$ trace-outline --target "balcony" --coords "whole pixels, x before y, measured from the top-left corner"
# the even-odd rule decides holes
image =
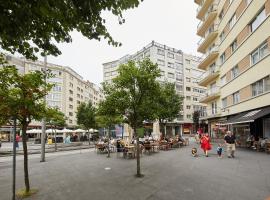
[[[203,20],[203,18],[205,15],[205,14],[210,6],[212,3],[213,5],[214,0],[205,0],[201,2],[201,7],[200,5],[197,9],[197,15],[196,17],[201,20]]]
[[[207,91],[206,96],[201,99],[200,102],[201,103],[206,103],[215,99],[219,98],[220,96],[220,87],[214,87],[216,88],[211,88],[211,89]]]
[[[198,84],[201,86],[207,87],[205,86],[209,85],[207,84],[214,80],[218,77],[219,77],[219,67],[216,66],[215,68],[207,70],[203,75],[201,80]]]
[[[202,0],[194,0],[195,3],[199,5],[201,5]]]
[[[218,46],[216,46],[212,48],[209,52],[205,54],[205,56],[202,61],[198,66],[199,69],[205,70],[207,66],[213,62],[218,56],[219,54],[218,50]]]
[[[205,33],[205,32],[210,25],[211,24],[212,24],[215,19],[217,15],[217,6],[216,4],[212,4],[214,5],[210,6],[203,20],[203,21],[200,22],[197,27],[197,35],[200,35],[198,36],[204,37]]]
[[[215,40],[218,35],[218,25],[215,24],[211,26],[205,34],[205,38],[202,38],[198,43],[198,47],[197,51],[201,53],[205,53],[207,48],[208,48],[211,43]]]
[[[210,107],[210,109],[207,109],[207,111],[205,111],[203,116],[200,116],[200,120],[206,120],[208,119],[217,117],[221,116],[221,108],[218,107],[212,110]],[[211,105],[209,106],[211,107]]]

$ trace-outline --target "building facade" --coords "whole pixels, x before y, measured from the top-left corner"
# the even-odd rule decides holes
[[[172,135],[184,132],[189,133],[192,131],[192,126],[193,120],[192,115],[194,110],[204,110],[206,106],[198,101],[205,93],[205,87],[197,85],[199,80],[200,82],[200,78],[204,71],[205,70],[198,69],[197,67],[200,62],[199,58],[195,56],[185,54],[180,50],[163,45],[153,41],[151,43],[144,47],[139,51],[131,55],[127,55],[117,60],[109,62],[103,64],[103,78],[104,82],[111,82],[113,78],[117,77],[118,73],[118,66],[131,60],[135,60],[136,61],[148,58],[154,63],[157,63],[159,68],[161,71],[161,77],[158,78],[158,81],[163,82],[168,82],[175,83],[175,87],[176,91],[180,96],[185,96],[182,111],[180,117],[173,121],[166,132],[172,134]]]
[[[209,125],[209,130],[213,136],[221,136],[225,129],[230,129],[237,133],[240,141],[244,141],[249,135],[253,135],[256,139],[264,137],[270,137],[270,113],[269,109],[270,103],[270,58],[269,54],[270,50],[270,0],[194,0],[199,6],[197,10],[197,18],[202,21],[198,24],[197,35],[203,37],[198,44],[198,52],[204,54],[204,57],[198,68],[206,71],[198,85],[207,87],[207,95],[199,101],[207,104],[207,117],[203,118],[207,120]]]
[[[46,102],[49,107],[57,108],[64,113],[67,119],[66,123],[68,127],[73,127],[77,126],[76,115],[77,109],[79,105],[83,102],[87,102],[92,101],[93,106],[97,107],[98,103],[103,99],[103,95],[102,91],[98,86],[93,83],[89,81],[85,81],[82,76],[81,76],[71,68],[66,66],[62,66],[50,63],[47,63],[47,68],[54,76],[46,81],[55,85],[46,97]],[[21,74],[29,73],[35,71],[39,71],[44,70],[45,66],[43,61],[33,61],[22,58],[18,58],[11,56],[6,57],[10,64],[14,64],[17,68]],[[35,122],[30,125],[35,126],[40,126],[40,122]]]

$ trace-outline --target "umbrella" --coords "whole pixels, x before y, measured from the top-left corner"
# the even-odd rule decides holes
[[[87,132],[85,130],[81,129],[77,129],[75,130],[74,131],[74,132],[81,133]]]
[[[157,121],[153,123],[153,134],[152,132],[153,138],[158,139],[160,136],[160,129],[159,122],[157,119]]]
[[[64,128],[63,130],[59,130],[58,133],[73,133],[75,131],[68,129]]]
[[[46,133],[56,133],[54,132],[59,133],[60,130],[54,129],[48,129],[47,128]]]
[[[30,129],[32,130],[27,130],[26,132],[27,134],[38,133],[42,133],[42,130],[40,129]]]

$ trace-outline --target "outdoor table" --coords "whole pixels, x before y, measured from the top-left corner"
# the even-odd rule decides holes
[[[125,158],[130,155],[131,155],[131,158],[135,158],[135,146],[133,145],[129,145],[124,147],[123,156]]]
[[[163,150],[168,150],[169,144],[167,141],[161,141],[160,144],[160,149]]]
[[[155,152],[155,149],[158,153],[159,149],[159,145],[160,147],[159,143],[150,143],[152,151],[153,152]]]

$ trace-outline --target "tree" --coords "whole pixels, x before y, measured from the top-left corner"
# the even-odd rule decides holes
[[[48,83],[46,83],[45,78],[50,78],[51,74],[38,71],[23,75],[19,74],[17,70],[14,66],[5,66],[0,69],[0,78],[1,102],[0,111],[1,115],[0,118],[9,119],[15,117],[19,122],[22,132],[22,136],[24,159],[24,168],[25,192],[27,195],[30,191],[30,187],[28,171],[28,165],[27,138],[26,131],[28,126],[32,120],[41,120],[46,112],[46,108],[45,104],[44,99],[47,93],[51,89],[52,85]]]
[[[89,134],[89,146],[90,144],[90,128],[94,128],[96,125],[95,117],[96,113],[96,109],[93,106],[91,101],[87,102],[89,103],[81,103],[77,109],[77,116],[76,114],[77,119],[77,123],[82,126],[83,126],[84,130],[85,128]]]
[[[111,129],[114,125],[119,124],[123,122],[123,118],[122,115],[119,114],[114,107],[112,107],[113,102],[111,102],[109,101],[113,99],[110,99],[100,102],[97,113],[97,118],[96,116],[97,123],[99,127],[104,127],[108,128],[108,159],[110,156],[110,150],[109,145],[111,134]]]
[[[137,7],[141,0],[102,0],[86,0],[82,1],[66,0],[65,1],[57,0],[53,1],[49,0],[38,1],[4,0],[0,0],[0,44],[1,48],[12,53],[18,52],[27,58],[36,59],[36,55],[41,49],[43,54],[52,55],[56,56],[62,54],[55,44],[56,43],[65,42],[70,43],[72,40],[70,33],[75,30],[79,32],[84,36],[91,40],[92,39],[101,40],[101,38],[107,39],[109,44],[116,46],[122,45],[120,43],[113,40],[105,25],[106,21],[101,15],[103,11],[109,11],[118,17],[119,25],[125,22],[122,16],[122,12],[128,9]]]
[[[114,113],[120,114],[124,116],[124,120],[133,128],[136,139],[136,144],[137,152],[136,150],[137,162],[137,175],[138,177],[142,176],[140,168],[140,154],[139,137],[137,133],[137,128],[143,127],[143,120],[151,120],[155,118],[155,114],[156,108],[154,103],[155,99],[157,90],[158,92],[158,83],[155,79],[160,76],[160,71],[157,66],[157,64],[153,64],[149,59],[137,62],[130,61],[126,64],[120,66],[118,70],[119,76],[112,80],[112,84],[104,84],[105,101],[109,104],[111,109],[114,109]]]
[[[58,127],[63,127],[67,124],[65,122],[66,118],[64,114],[57,108],[48,108],[46,114],[46,121],[48,125],[50,125],[52,130],[57,128]],[[57,151],[56,133],[56,129],[54,133],[55,145],[55,151]]]
[[[163,83],[160,83],[159,92],[156,96],[155,101],[157,108],[158,108],[157,113],[157,117],[159,121],[159,123],[163,126],[164,130],[164,134],[166,135],[166,126],[167,122],[171,121],[178,117],[181,110],[183,98],[176,93],[174,84],[167,82]]]
[[[199,127],[199,121],[200,115],[200,111],[194,111],[193,114],[192,118],[193,116],[193,121],[195,128],[196,133]]]

